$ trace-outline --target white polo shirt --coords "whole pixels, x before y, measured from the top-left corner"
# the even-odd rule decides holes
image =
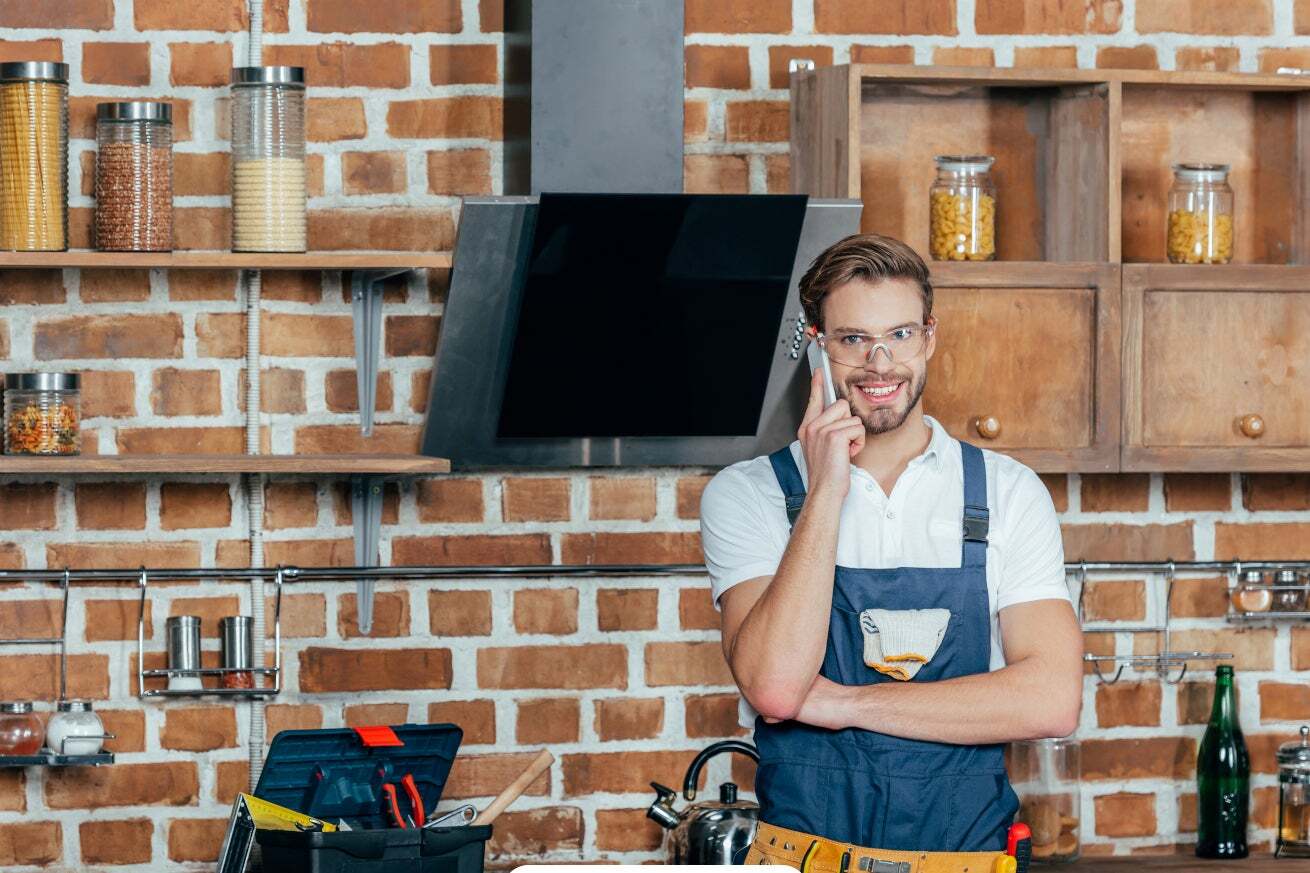
[[[851,487],[840,511],[836,561],[840,566],[877,569],[904,567],[959,567],[961,556],[963,492],[961,447],[934,418],[924,416],[933,433],[925,452],[911,460],[888,496],[870,473],[851,464]],[[983,449],[990,520],[987,551],[987,582],[991,620],[991,670],[1005,666],[998,621],[998,611],[1016,604],[1045,599],[1071,600],[1064,573],[1061,531],[1049,493],[1034,471],[1012,458]],[[716,607],[723,592],[739,582],[776,573],[789,538],[784,497],[767,455],[728,466],[715,475],[703,492],[700,514],[702,543]],[[789,447],[808,489],[808,476],[799,440]],[[739,714],[743,725],[753,725],[755,714],[743,698]]]

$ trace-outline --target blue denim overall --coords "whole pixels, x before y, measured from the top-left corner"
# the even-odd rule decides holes
[[[1019,805],[1005,772],[1002,745],[954,745],[906,739],[855,728],[832,731],[792,721],[769,724],[761,718],[756,721],[755,741],[760,757],[755,784],[763,822],[858,846],[895,850],[943,852],[1004,851],[1008,829]],[[836,566],[828,639],[821,675],[844,686],[896,681],[865,665],[859,613],[867,608],[902,609],[946,608],[951,614],[941,646],[911,681],[930,682],[989,671],[991,618],[986,580],[987,488],[982,451],[962,442],[964,509],[961,565],[957,568],[864,569]],[[786,499],[789,520],[793,525],[804,501],[805,488],[789,446],[769,456]]]

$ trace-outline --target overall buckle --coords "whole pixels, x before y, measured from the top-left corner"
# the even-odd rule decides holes
[[[984,543],[988,542],[989,520],[989,510],[985,507],[965,505],[963,516],[963,540]]]

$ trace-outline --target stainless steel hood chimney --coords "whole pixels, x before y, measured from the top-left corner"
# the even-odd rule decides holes
[[[504,194],[538,194],[544,191],[680,193],[683,179],[684,11],[681,0],[507,0],[505,11],[505,99]]]

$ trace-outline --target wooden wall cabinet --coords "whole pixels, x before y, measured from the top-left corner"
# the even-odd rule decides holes
[[[924,407],[955,435],[1013,455],[1039,471],[1310,470],[1310,265],[1310,198],[1310,76],[1149,71],[994,69],[856,64],[799,72],[791,78],[791,177],[794,192],[863,200],[862,230],[901,238],[928,258],[928,194],[937,153],[985,153],[995,155],[997,261],[975,263],[930,262],[942,325],[936,358],[929,367]],[[1185,267],[1166,263],[1167,196],[1175,162],[1228,163],[1236,202],[1233,264]]]
[[[959,438],[1012,455],[1037,470],[1113,471],[1118,468],[1120,389],[1120,305],[1117,268],[1110,265],[1004,263],[980,272],[971,264],[943,264],[934,268],[934,312],[941,325],[924,395],[925,410]]]
[[[1125,265],[1122,273],[1124,325],[1124,438],[1121,467],[1125,470],[1264,471],[1310,470],[1310,267]]]

